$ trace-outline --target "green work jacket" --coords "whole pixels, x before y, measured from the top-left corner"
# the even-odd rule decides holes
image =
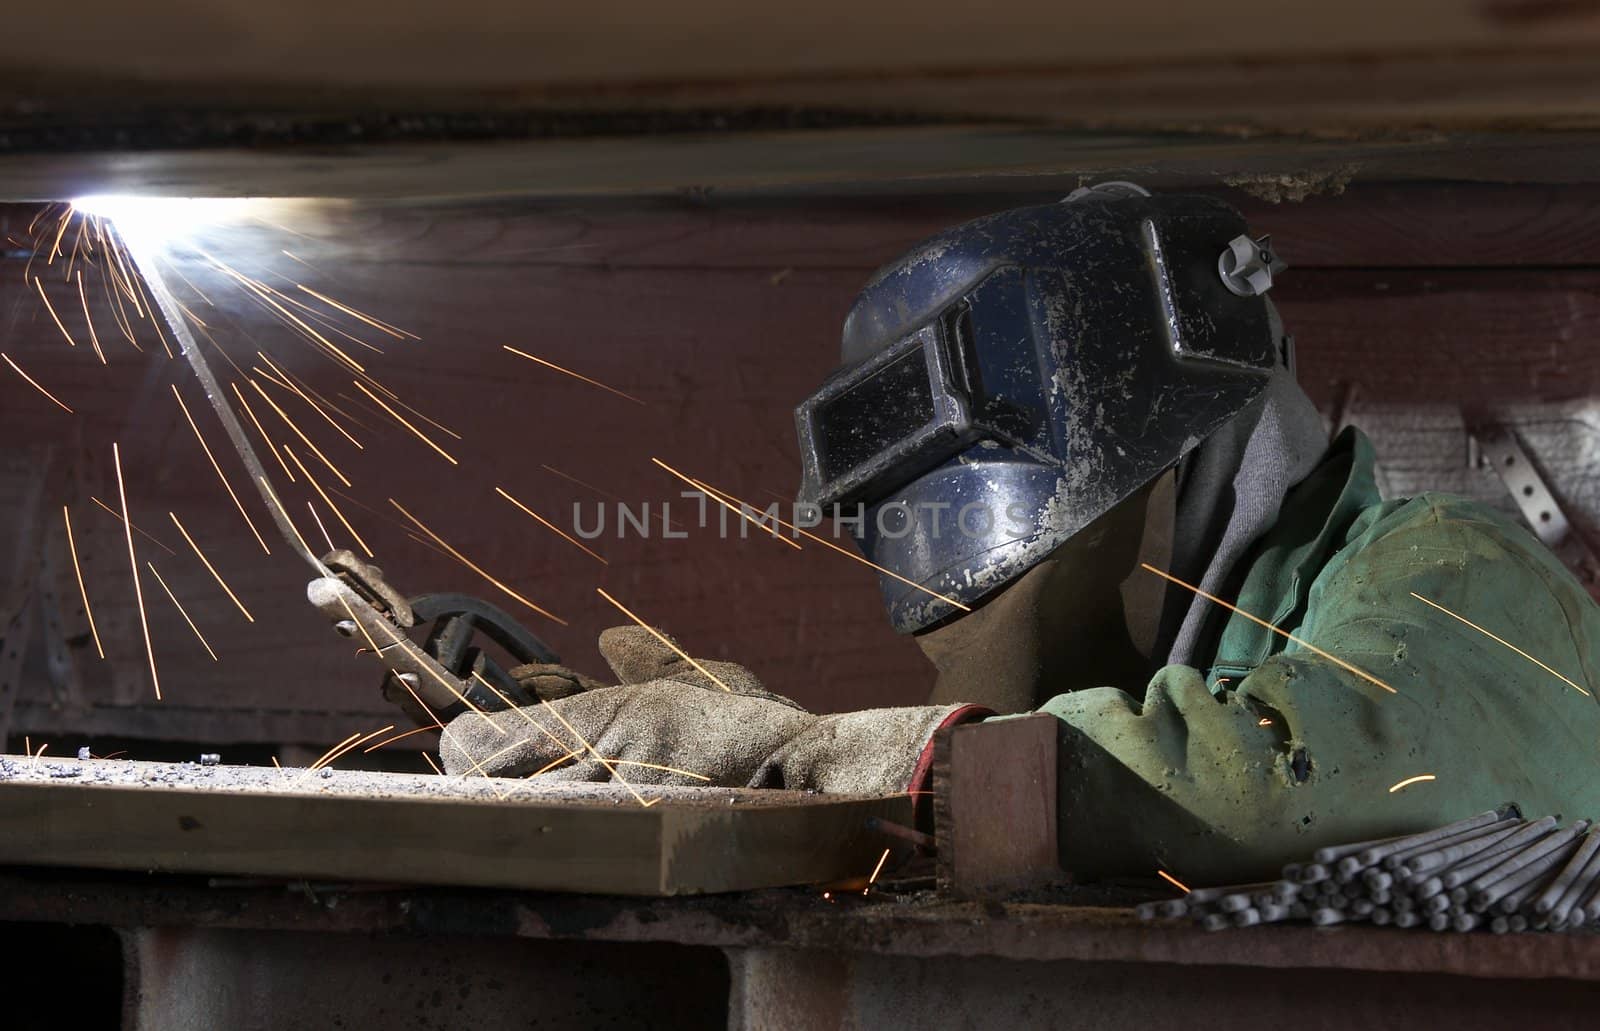
[[[1058,695],[1040,710],[1060,719],[1060,830],[1063,866],[1083,874],[1167,871],[1192,883],[1220,883],[1273,875],[1283,863],[1304,859],[1318,846],[1422,830],[1514,801],[1527,816],[1600,817],[1600,705],[1596,699],[1600,609],[1562,564],[1527,530],[1479,504],[1442,493],[1382,502],[1375,486],[1373,446],[1354,428],[1344,431],[1320,466],[1287,496],[1278,522],[1253,550],[1236,605],[1300,639],[1293,642],[1237,614],[1226,619],[1208,652],[1209,669],[1171,664],[1154,674],[1141,701],[1114,687]]]

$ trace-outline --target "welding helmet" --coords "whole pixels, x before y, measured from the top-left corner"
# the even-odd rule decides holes
[[[1117,183],[1078,191],[1062,202],[1007,211],[946,230],[877,272],[859,295],[844,325],[842,366],[795,411],[803,468],[799,505],[841,520],[869,560],[881,568],[880,584],[891,622],[900,633],[924,630],[958,611],[945,598],[970,606],[1014,580],[1074,534],[1161,474],[1260,394],[1289,346],[1264,295],[1283,263],[1228,204],[1206,196],[1153,196],[1135,185]]]

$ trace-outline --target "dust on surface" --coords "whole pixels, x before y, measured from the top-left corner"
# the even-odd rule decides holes
[[[259,795],[342,796],[372,799],[493,801],[504,804],[611,806],[639,807],[639,802],[627,786],[621,784],[557,782],[510,778],[464,777],[326,769],[277,768],[111,760],[0,756],[0,784],[75,784],[91,788],[164,790]],[[652,785],[639,788],[649,799],[662,799],[651,810],[766,807],[851,801],[853,796],[761,789]]]

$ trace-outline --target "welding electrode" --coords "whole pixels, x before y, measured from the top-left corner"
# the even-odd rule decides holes
[[[1425,926],[1436,931],[1509,933],[1582,929],[1600,920],[1600,827],[1583,820],[1561,829],[1555,817],[1526,821],[1514,807],[1504,808],[1413,835],[1318,849],[1308,862],[1287,864],[1279,882],[1195,889],[1180,900],[1140,905],[1138,915],[1145,919],[1186,915],[1212,930],[1305,919],[1320,927],[1360,921],[1403,928]]]

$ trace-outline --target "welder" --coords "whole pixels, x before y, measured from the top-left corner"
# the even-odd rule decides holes
[[[800,501],[837,515],[875,565],[892,626],[913,635],[939,672],[930,705],[817,716],[767,691],[743,666],[707,661],[698,669],[640,627],[611,629],[599,643],[619,682],[609,687],[556,666],[516,671],[602,754],[694,771],[722,785],[885,793],[925,787],[934,732],[952,724],[1038,710],[1058,719],[1062,865],[1080,875],[1171,870],[1200,882],[1263,875],[1321,845],[1424,829],[1516,799],[1528,813],[1600,816],[1600,710],[1594,697],[1600,610],[1566,568],[1524,528],[1489,508],[1443,493],[1383,501],[1375,484],[1373,445],[1354,427],[1333,439],[1294,377],[1294,349],[1267,295],[1284,264],[1228,204],[1206,196],[1151,195],[1131,184],[1104,184],[1059,203],[1004,212],[945,231],[876,273],[844,325],[843,365],[796,413],[804,465]],[[512,713],[455,718],[441,746],[447,770],[522,775],[551,765],[550,779],[607,780],[609,768],[565,750]],[[630,782],[692,783],[665,769],[631,766]]]

